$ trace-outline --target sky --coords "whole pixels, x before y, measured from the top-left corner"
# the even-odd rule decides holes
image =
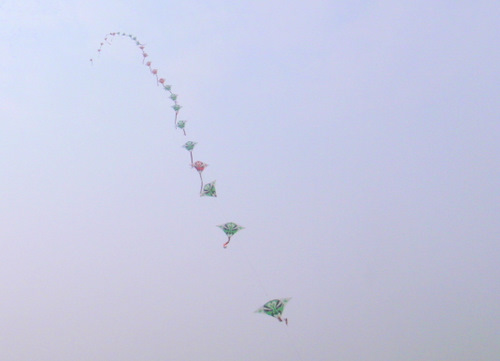
[[[0,357],[1,361],[216,360],[471,361],[494,361],[500,353],[500,129],[498,23],[500,7],[496,1],[386,1],[284,0],[226,1],[218,0],[68,1],[0,0],[0,288]],[[128,32],[144,42],[151,61],[179,97],[180,119],[187,119],[187,137],[174,127],[172,103],[143,63],[141,53],[128,38],[117,38],[97,56],[98,46],[109,32]],[[210,165],[203,173],[204,182],[216,180],[218,198],[199,197],[200,180],[183,145],[188,139],[197,142],[193,157]],[[270,299],[292,297],[285,310],[288,325],[254,311]],[[216,226],[231,221],[245,226],[224,250],[225,234]]]

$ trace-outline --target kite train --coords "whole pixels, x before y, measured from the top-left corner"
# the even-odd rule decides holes
[[[171,107],[174,111],[174,128],[182,130],[184,136],[186,136],[186,120],[178,120],[179,111],[182,107],[177,101],[178,95],[172,92],[172,87],[166,83],[165,78],[159,76],[159,70],[154,68],[148,54],[145,50],[145,44],[139,41],[135,35],[118,32],[111,32],[106,35],[97,50],[99,56],[105,45],[111,45],[113,40],[118,37],[123,37],[128,38],[133,41],[142,54],[142,62],[153,76],[157,86],[161,86],[168,95],[168,98],[174,103]],[[193,151],[198,142],[188,141],[183,146],[189,153],[191,167],[195,169],[198,173],[201,181],[200,192],[200,197],[217,197],[217,193],[215,188],[216,180],[204,185],[202,173],[209,165],[201,161],[194,161]],[[285,298],[281,299],[276,299],[269,301],[256,311],[258,313],[264,313],[277,319],[281,322],[284,321],[288,326],[288,318],[282,318],[283,310],[291,298]],[[232,237],[240,230],[245,228],[233,222],[229,222],[217,226],[227,235],[227,241],[222,245],[226,249]],[[90,59],[91,64],[94,65],[94,59]]]
[[[111,32],[106,35],[97,50],[99,56],[106,44],[111,45],[113,41],[116,37],[124,37],[129,39],[134,42],[137,47],[140,51],[142,56],[142,63],[148,67],[149,71],[154,77],[157,86],[161,86],[168,93],[168,97],[174,104],[170,107],[175,111],[174,124],[176,129],[181,129],[184,135],[186,135],[186,120],[178,120],[178,116],[179,112],[182,107],[177,100],[179,95],[172,92],[172,86],[167,84],[165,78],[159,76],[159,71],[152,66],[152,61],[149,60],[149,55],[145,50],[145,44],[139,41],[136,36],[122,32]],[[207,166],[206,163],[199,161],[194,161],[193,154],[193,150],[197,143],[193,141],[188,141],[182,146],[190,153],[190,164],[192,168],[196,169],[199,175],[201,183],[200,190],[200,197],[205,196],[216,197],[215,180],[209,183],[204,185],[202,175],[202,173]],[[94,64],[94,59],[90,59],[91,64]]]

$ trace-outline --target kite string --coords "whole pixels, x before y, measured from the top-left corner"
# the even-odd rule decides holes
[[[303,361],[303,360],[302,356],[297,347],[297,344],[294,339],[291,335],[287,326],[286,331],[286,333],[290,343],[292,344],[292,348],[293,348],[296,354],[299,361]]]
[[[256,280],[260,287],[263,291],[266,298],[270,298],[268,293],[261,280],[255,268],[250,260],[250,259],[246,254],[244,251],[244,255],[243,257],[247,262],[247,263],[252,271]]]

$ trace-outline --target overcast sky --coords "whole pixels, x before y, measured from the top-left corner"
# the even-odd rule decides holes
[[[500,353],[500,205],[499,6],[497,1],[442,1],[282,0],[228,1],[216,0],[68,1],[0,0],[0,361],[216,360],[221,361],[304,360],[383,361],[494,361]],[[143,63],[141,53],[128,38],[117,38],[97,56],[97,48],[108,32],[132,33],[145,44],[151,61],[179,97],[180,119],[187,119],[187,136],[174,129],[172,103]],[[218,198],[199,197],[200,180],[183,145],[187,140],[198,141],[193,157],[210,165],[203,173],[205,181],[217,180]],[[253,311],[272,298],[293,297],[285,310],[289,325]],[[231,221],[245,226],[224,250],[225,236],[216,225]]]

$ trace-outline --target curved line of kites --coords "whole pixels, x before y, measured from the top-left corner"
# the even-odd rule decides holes
[[[110,32],[104,38],[97,50],[99,56],[105,45],[111,45],[114,37],[123,37],[128,38],[134,42],[142,54],[142,63],[147,66],[150,72],[155,78],[157,86],[161,86],[168,94],[170,99],[174,104],[170,107],[175,111],[174,122],[175,129],[180,129],[186,137],[186,120],[178,120],[179,111],[182,107],[177,101],[178,95],[172,92],[172,86],[166,83],[165,78],[159,76],[158,69],[154,68],[148,54],[145,50],[145,44],[139,41],[136,36],[122,32]],[[198,173],[200,178],[200,196],[217,197],[217,193],[215,187],[216,181],[204,184],[202,173],[208,165],[200,160],[194,161],[193,155],[193,151],[197,143],[193,141],[187,141],[183,146],[190,154],[191,167],[195,169]],[[282,299],[274,299],[267,302],[261,307],[254,312],[259,313],[263,313],[275,318],[280,322],[284,321],[288,326],[288,319],[281,317],[284,309],[290,298],[284,298]],[[240,230],[245,228],[233,222],[228,222],[217,226],[228,236],[227,241],[223,244],[223,248],[226,248],[230,242],[232,237]],[[94,63],[94,59],[91,58],[89,62]]]

